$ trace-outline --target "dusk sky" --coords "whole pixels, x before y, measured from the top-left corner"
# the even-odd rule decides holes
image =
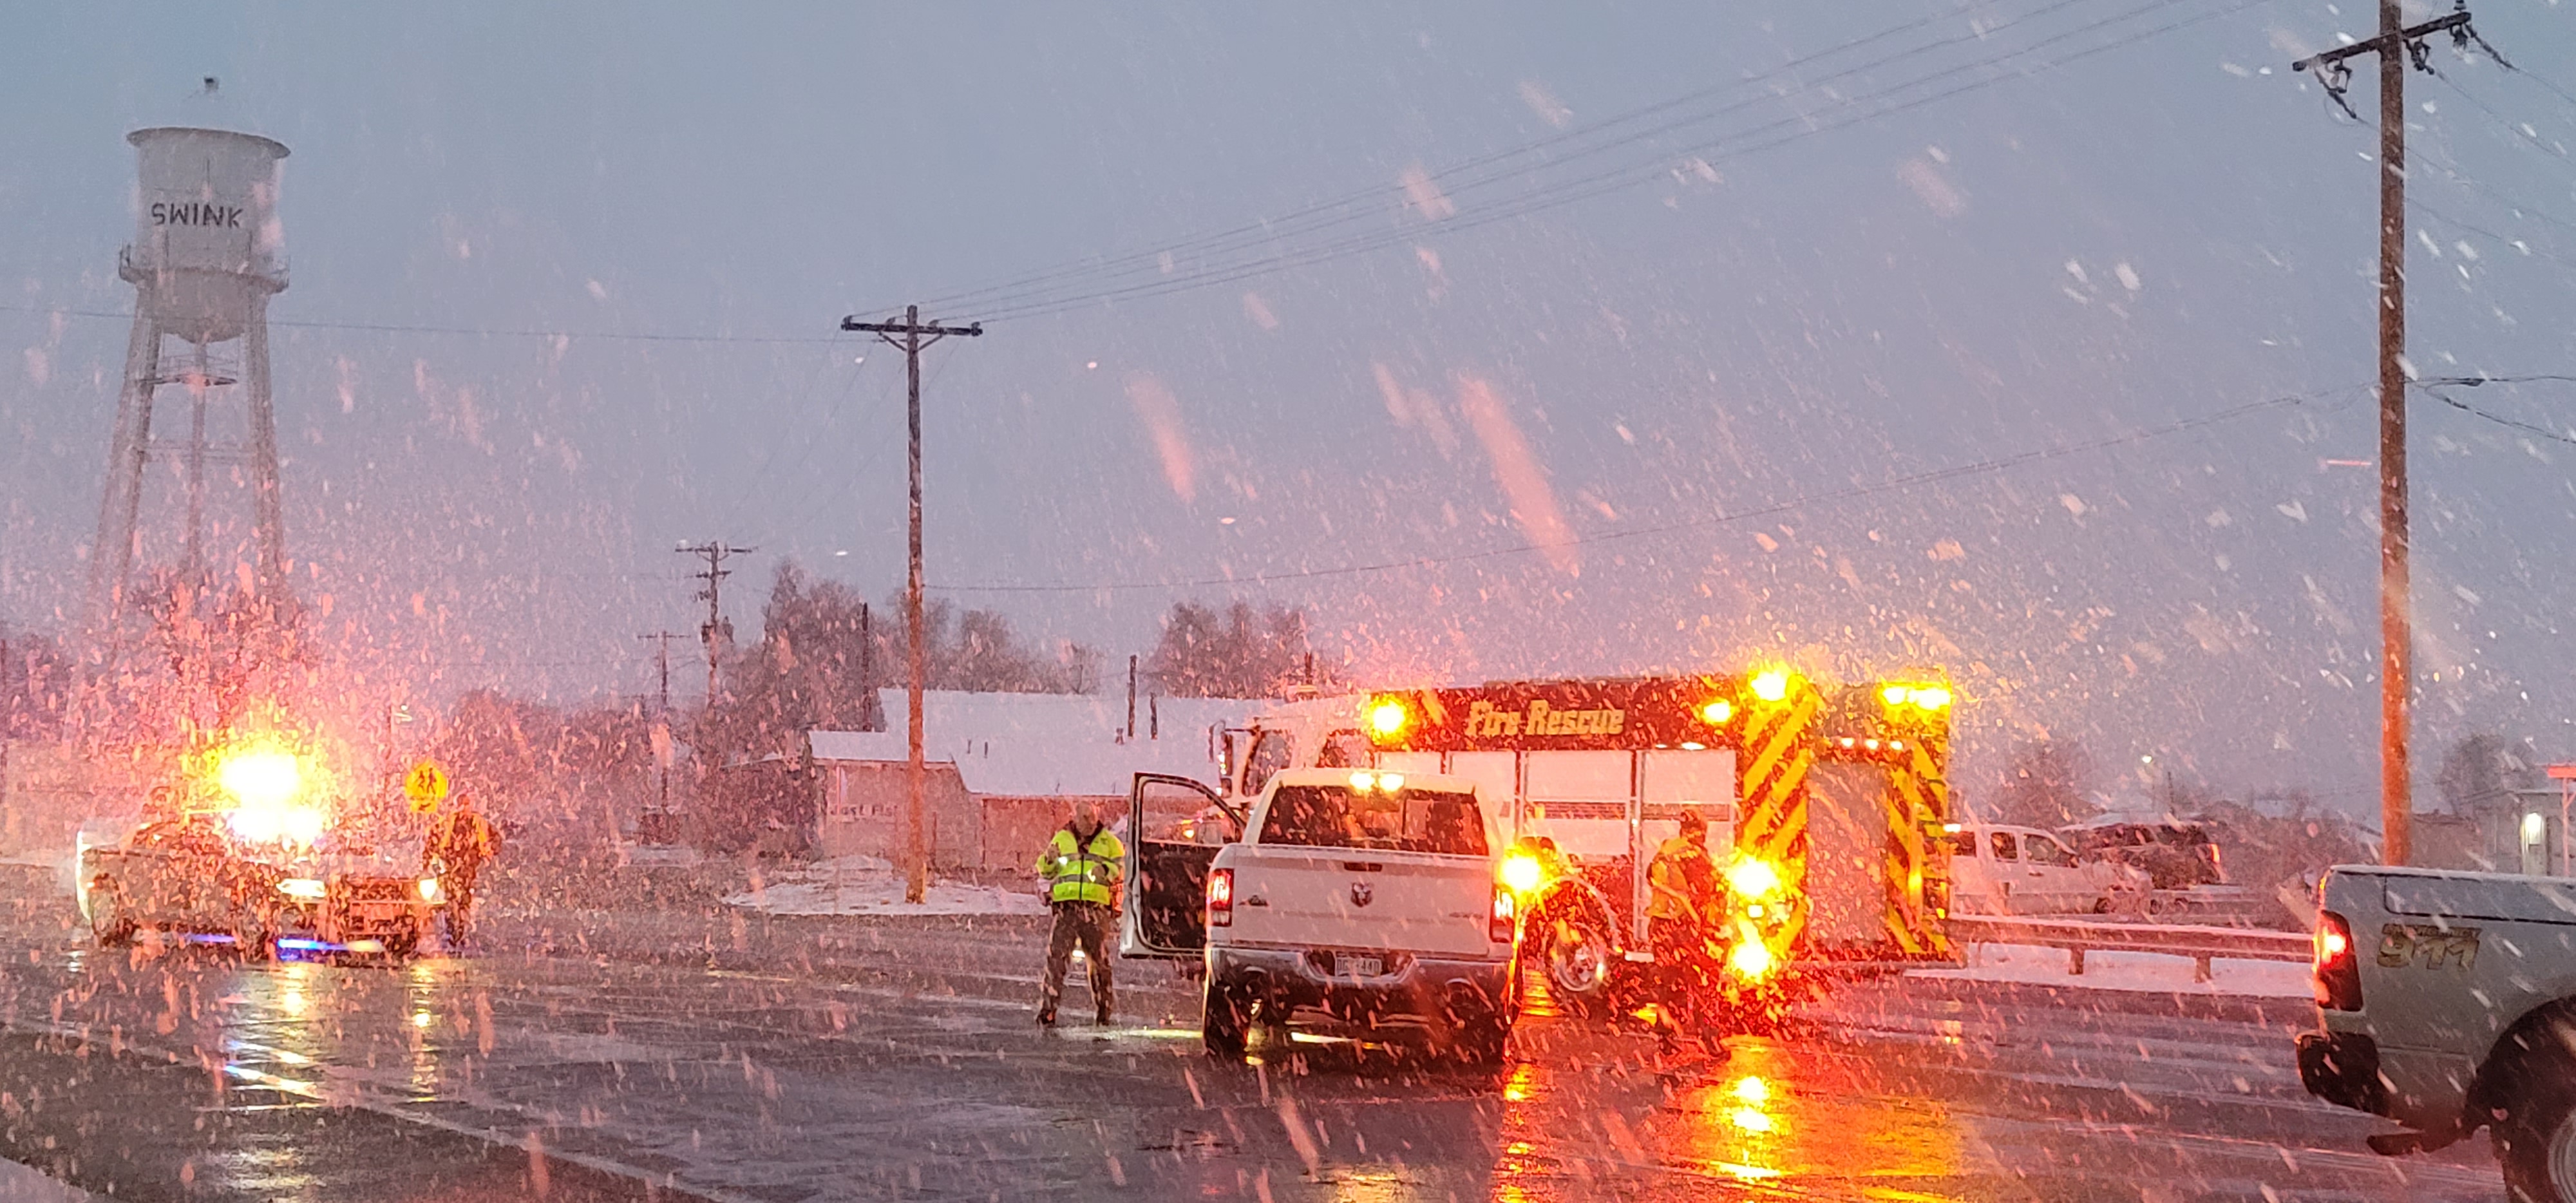
[[[939,597],[1003,610],[1031,636],[1144,653],[1174,600],[1296,603],[1359,683],[1727,669],[1781,655],[1825,676],[1946,671],[1964,696],[1961,788],[1973,806],[2019,739],[2080,739],[2115,791],[2144,756],[2225,791],[2304,786],[2357,813],[2375,809],[2378,627],[2372,331],[2377,137],[2287,64],[2375,21],[2371,5],[2300,0],[1874,0],[1870,3],[863,6],[67,6],[21,12],[0,72],[0,623],[67,635],[76,624],[133,295],[115,265],[133,230],[133,128],[170,123],[250,130],[289,145],[281,207],[293,283],[271,306],[290,551],[327,631],[418,697],[489,685],[566,702],[648,689],[652,629],[696,630],[682,539],[754,544],[726,598],[745,639],[782,558],[886,597],[903,579],[902,357],[836,328],[846,313],[987,322],[927,355],[928,568]],[[2486,0],[2476,27],[2523,72],[2441,45],[2410,87],[2413,365],[2420,376],[2576,376],[2576,22],[2553,0]],[[2457,736],[2491,730],[2576,760],[2576,654],[2560,627],[2576,575],[2576,385],[2558,380],[2420,392],[2413,398],[2422,780]],[[171,516],[170,471],[157,468],[147,518]],[[2375,71],[2351,95],[2375,114]]]

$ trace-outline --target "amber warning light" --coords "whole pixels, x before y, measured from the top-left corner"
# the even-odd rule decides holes
[[[1380,742],[1392,740],[1402,736],[1411,723],[1411,712],[1401,700],[1390,697],[1381,697],[1372,702],[1368,711],[1368,726],[1372,737]]]

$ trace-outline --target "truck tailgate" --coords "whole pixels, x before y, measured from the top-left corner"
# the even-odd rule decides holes
[[[1489,858],[1359,849],[1248,845],[1231,850],[1237,903],[1230,942],[1298,947],[1380,948],[1425,954],[1482,957],[1494,951],[1488,936],[1495,877]]]

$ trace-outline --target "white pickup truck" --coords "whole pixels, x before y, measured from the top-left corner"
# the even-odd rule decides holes
[[[2305,1088],[2328,1101],[2396,1120],[2411,1130],[2371,1138],[2372,1148],[2394,1154],[2441,1147],[2489,1126],[2506,1184],[2514,1198],[2542,1203],[2576,1203],[2576,879],[2340,865],[2320,885],[2315,981],[2321,1028],[2298,1038],[2298,1063]]]
[[[1183,778],[1143,776],[1136,783],[1122,954],[1200,959],[1204,972],[1203,1040],[1212,1054],[1241,1056],[1253,1028],[1321,1020],[1349,1029],[1401,1026],[1428,1029],[1435,1042],[1471,1062],[1492,1063],[1502,1057],[1513,1017],[1515,898],[1497,879],[1503,845],[1470,780],[1364,769],[1304,769],[1273,775],[1247,813],[1238,815],[1204,787]]]

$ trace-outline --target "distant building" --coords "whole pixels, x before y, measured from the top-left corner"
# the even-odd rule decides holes
[[[2419,811],[2414,817],[2414,864],[2427,867],[2540,875],[2562,874],[2562,791],[2552,788],[2509,788],[2467,803],[2462,814],[2430,814]]]
[[[1241,699],[1138,699],[1133,737],[1128,736],[1126,699],[1115,696],[930,691],[925,697],[925,840],[936,868],[1009,870],[1025,868],[1049,833],[1068,819],[1076,799],[1094,800],[1112,820],[1123,814],[1135,773],[1176,774],[1215,785],[1220,727],[1240,725],[1273,702]],[[890,730],[870,732],[812,731],[801,763],[750,764],[726,771],[765,775],[772,787],[804,795],[775,813],[811,814],[811,847],[825,857],[861,855],[900,860],[907,802],[907,708],[903,690],[884,690],[879,699]]]

